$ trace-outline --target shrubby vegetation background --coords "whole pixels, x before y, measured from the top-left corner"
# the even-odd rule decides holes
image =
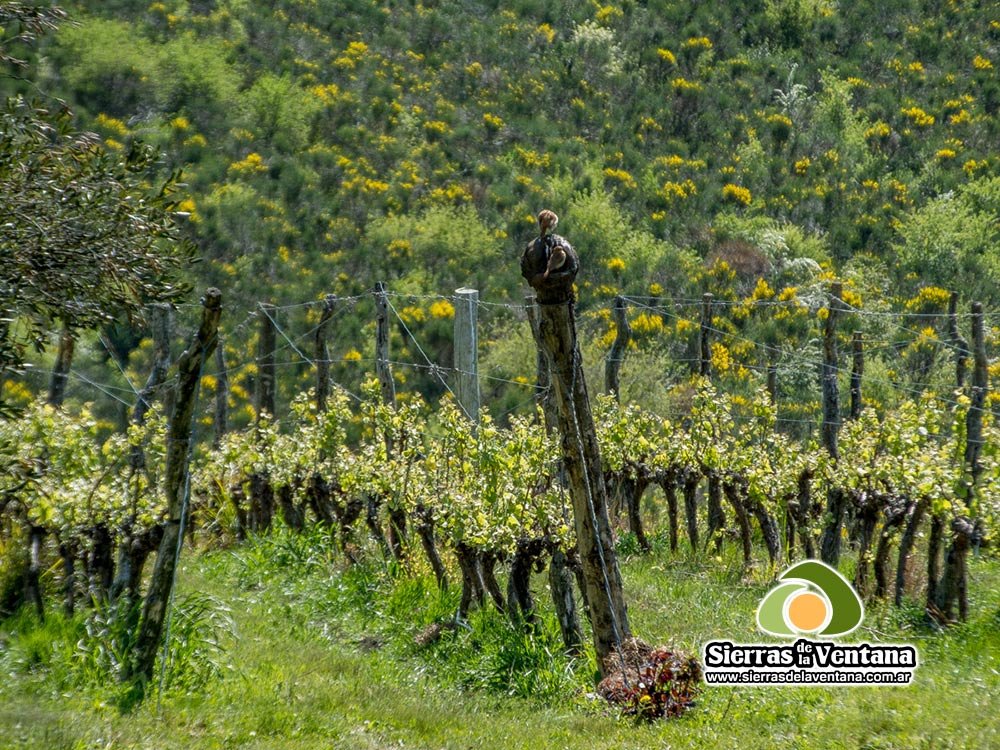
[[[484,301],[519,304],[523,288],[516,261],[541,206],[553,207],[585,262],[579,294],[589,342],[602,351],[615,336],[606,308],[616,293],[680,303],[669,313],[631,308],[637,343],[633,397],[689,368],[696,297],[709,290],[725,303],[714,324],[732,336],[716,345],[717,374],[746,391],[757,386],[770,359],[779,367],[790,420],[815,417],[816,385],[792,353],[817,355],[808,348],[822,283],[838,275],[847,281],[847,302],[868,312],[930,313],[901,327],[873,314],[853,322],[890,351],[885,364],[869,364],[876,381],[924,387],[940,359],[948,289],[992,306],[999,302],[997,234],[1000,188],[997,175],[1000,9],[996,4],[790,0],[740,3],[392,2],[289,0],[266,4],[229,0],[130,2],[69,2],[74,22],[29,51],[35,82],[4,79],[3,89],[64,96],[83,128],[96,130],[108,150],[123,150],[136,138],[163,148],[163,172],[183,168],[185,230],[201,251],[190,281],[225,289],[229,333],[260,300],[285,305],[363,293],[380,279],[396,294],[449,295],[460,285],[478,287]],[[504,379],[530,378],[530,343],[518,318],[497,307],[483,322],[485,371]],[[360,383],[372,345],[371,311],[362,305],[337,319],[334,378],[350,386]],[[432,357],[450,365],[450,306],[417,296],[397,306]],[[137,329],[120,325],[104,332],[114,356],[140,380],[149,367]],[[525,390],[499,383],[486,400],[501,412],[524,400]],[[283,311],[281,325],[299,333],[316,324],[318,308]],[[432,397],[443,390],[434,375],[412,370],[397,376]],[[235,378],[234,406],[246,407],[254,384],[252,366]],[[306,365],[282,371],[287,398],[310,378]],[[239,360],[255,335],[256,326],[228,339],[230,357]],[[409,362],[414,343],[401,331],[393,349]],[[790,302],[784,315],[755,303]]]

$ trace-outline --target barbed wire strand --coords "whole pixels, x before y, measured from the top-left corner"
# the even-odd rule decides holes
[[[819,360],[812,360],[782,348],[758,342],[746,337],[711,326],[707,330],[722,337],[726,337],[747,343],[766,351],[774,351],[802,364],[817,368],[823,363]],[[893,389],[918,397],[922,396],[927,392],[923,389],[909,387],[887,380],[872,377],[868,375],[862,375],[862,382],[885,385]],[[936,394],[936,398],[942,403],[955,407],[962,406],[958,401]],[[849,374],[853,371],[849,368],[836,365],[832,368],[839,374],[844,373]],[[665,314],[678,319],[683,319],[672,312],[663,311]],[[640,303],[634,303],[639,307],[649,307]]]

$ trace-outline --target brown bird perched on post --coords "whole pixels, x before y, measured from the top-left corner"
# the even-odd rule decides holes
[[[558,304],[574,298],[573,283],[579,269],[579,259],[576,252],[566,238],[554,233],[559,220],[557,215],[549,209],[543,209],[537,215],[539,234],[528,242],[521,256],[521,274],[535,290],[540,304]]]
[[[550,241],[546,243],[546,234],[555,229],[559,220],[557,215],[552,210],[544,209],[539,213],[537,218],[540,230],[540,241],[549,251],[546,269],[542,277],[546,280],[551,272],[559,269],[565,264],[567,257],[565,249],[557,236],[553,236]]]

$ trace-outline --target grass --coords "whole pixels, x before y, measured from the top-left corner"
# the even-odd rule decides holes
[[[192,748],[531,748],[887,748],[990,748],[1000,744],[1000,562],[975,559],[972,565],[972,621],[939,634],[926,629],[917,610],[870,606],[860,639],[917,643],[922,662],[912,686],[901,688],[706,688],[696,707],[681,719],[648,725],[622,719],[588,697],[594,666],[590,659],[571,661],[560,655],[558,633],[547,615],[538,631],[526,637],[489,610],[474,615],[469,628],[448,633],[430,647],[417,647],[412,638],[428,624],[455,610],[457,592],[438,593],[429,575],[396,576],[376,565],[342,570],[325,539],[277,536],[236,550],[186,556],[181,570],[179,600],[188,601],[186,623],[180,627],[165,692],[124,713],[113,680],[103,679],[84,634],[85,622],[51,615],[42,629],[26,614],[0,624],[0,748]],[[695,652],[712,637],[755,642],[753,611],[769,584],[764,573],[743,577],[735,557],[701,561],[657,549],[650,557],[626,556],[623,565],[633,630],[651,643],[668,643]],[[534,588],[544,605],[544,578]],[[199,679],[182,679],[189,670]]]

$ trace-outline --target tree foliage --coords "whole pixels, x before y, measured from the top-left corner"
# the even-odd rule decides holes
[[[137,318],[145,303],[176,298],[186,290],[179,276],[191,255],[176,234],[174,192],[179,174],[164,180],[155,176],[159,167],[157,150],[136,140],[111,149],[94,134],[77,130],[66,107],[49,108],[17,96],[8,96],[0,113],[0,198],[5,210],[0,232],[0,372],[21,364],[25,347],[45,348],[47,331],[58,321],[70,330],[98,326],[119,317]],[[59,14],[45,14],[4,3],[0,10],[24,29],[14,37],[20,42],[53,25]]]

